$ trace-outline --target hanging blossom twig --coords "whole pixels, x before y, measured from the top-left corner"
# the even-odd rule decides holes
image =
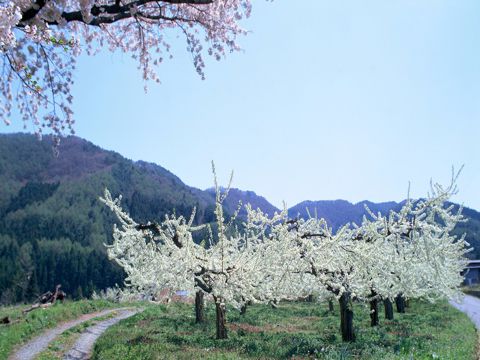
[[[184,36],[196,70],[201,77],[205,77],[205,66],[204,55],[207,54],[219,60],[229,52],[240,50],[236,38],[247,33],[238,23],[251,14],[251,0],[166,0],[162,1],[146,0],[0,0],[0,51],[2,76],[0,82],[0,117],[6,124],[10,123],[14,105],[19,110],[25,125],[32,121],[39,136],[47,128],[57,135],[74,132],[71,91],[76,60],[83,50],[92,55],[105,48],[130,53],[137,61],[144,80],[160,81],[156,70],[165,57],[171,57],[170,50],[171,46],[165,35],[168,30],[177,29]]]

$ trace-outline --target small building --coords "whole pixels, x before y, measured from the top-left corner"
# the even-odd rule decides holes
[[[464,275],[465,279],[464,280],[464,284],[468,286],[476,284],[480,284],[480,260],[470,260],[465,270]]]

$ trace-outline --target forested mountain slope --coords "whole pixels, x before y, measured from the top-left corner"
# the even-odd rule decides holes
[[[114,285],[123,281],[123,272],[106,258],[104,244],[110,243],[113,221],[112,214],[98,200],[106,186],[115,195],[122,194],[125,207],[138,222],[150,219],[161,219],[174,208],[177,214],[190,215],[194,206],[198,207],[196,220],[202,222],[213,218],[213,205],[210,196],[197,189],[188,187],[175,176],[159,166],[142,162],[133,162],[113,152],[103,150],[84,140],[74,137],[63,138],[58,157],[53,156],[51,140],[47,137],[42,142],[30,135],[16,134],[12,135],[0,135],[0,302],[13,302],[31,298],[36,292],[50,289],[57,283],[61,283],[66,292],[74,296],[90,294],[93,289]]]
[[[382,213],[387,213],[391,210],[399,207],[400,204],[395,202],[375,203],[367,201],[363,201],[355,204],[353,204],[345,200],[322,200],[320,201],[304,201],[294,206],[289,209],[289,217],[295,217],[308,218],[308,211],[312,217],[316,215],[320,218],[324,218],[333,229],[335,231],[340,227],[348,222],[355,222],[356,224],[360,224],[363,216],[368,213],[365,209],[366,204],[372,212],[376,213],[380,211]]]
[[[263,211],[271,216],[276,212],[280,212],[280,210],[270,203],[263,197],[258,195],[252,191],[244,191],[234,188],[230,189],[227,197],[224,202],[224,207],[229,214],[234,214],[238,210],[239,204],[244,205],[248,203],[255,209],[259,208]],[[210,188],[204,191],[210,196],[213,202],[215,198],[215,192],[214,188]],[[240,218],[245,218],[247,213],[243,205],[238,214]]]

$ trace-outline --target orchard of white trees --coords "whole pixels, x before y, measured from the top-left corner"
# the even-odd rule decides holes
[[[431,301],[459,296],[459,286],[463,279],[461,273],[466,264],[467,242],[450,234],[456,224],[463,220],[460,209],[454,211],[454,206],[446,206],[446,202],[456,191],[455,181],[457,176],[452,173],[452,182],[446,187],[432,183],[430,194],[424,199],[414,200],[408,199],[398,212],[391,211],[388,215],[370,213],[360,224],[346,224],[334,234],[324,219],[289,219],[285,210],[270,217],[246,204],[247,220],[239,222],[235,214],[227,220],[222,204],[228,194],[228,188],[222,193],[215,178],[216,196],[216,225],[193,226],[194,213],[188,220],[181,216],[169,216],[161,223],[138,224],[120,207],[120,198],[114,200],[107,190],[102,201],[117,215],[121,227],[114,227],[114,242],[108,249],[109,257],[118,263],[126,272],[128,285],[143,293],[154,294],[163,289],[171,291],[186,290],[196,294],[196,307],[197,321],[203,321],[203,307],[204,295],[212,298],[216,307],[217,339],[227,338],[226,311],[227,304],[244,312],[248,303],[268,303],[274,306],[281,300],[294,300],[314,294],[320,301],[336,298],[339,303],[342,340],[355,341],[352,304],[353,300],[370,305],[372,326],[378,325],[378,303],[384,302],[387,319],[392,317],[392,301],[396,301],[399,311],[404,311],[405,299],[422,298]],[[193,234],[201,229],[210,235],[198,243],[194,242]]]

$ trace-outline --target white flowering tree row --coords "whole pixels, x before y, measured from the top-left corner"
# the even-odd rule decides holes
[[[204,79],[205,53],[219,60],[229,52],[238,51],[237,37],[247,33],[238,23],[251,14],[251,0],[43,0],[0,0],[0,60],[2,64],[2,73],[0,83],[0,117],[8,124],[15,103],[25,122],[32,121],[40,134],[43,127],[49,127],[55,134],[62,134],[67,130],[73,131],[72,90],[76,60],[83,51],[93,56],[102,49],[128,53],[137,61],[144,80],[159,81],[157,67],[165,58],[172,57],[168,31],[173,30],[185,38],[188,50],[191,54],[196,71]]]
[[[286,210],[269,217],[260,210],[245,204],[247,219],[239,226],[235,214],[227,221],[222,204],[228,194],[228,189],[222,194],[215,180],[216,194],[215,225],[192,226],[195,213],[188,220],[181,216],[168,216],[160,223],[137,224],[120,206],[120,199],[113,199],[107,190],[102,200],[118,217],[121,226],[114,228],[114,242],[108,249],[109,257],[123,267],[127,275],[127,284],[143,292],[154,293],[164,289],[171,291],[186,290],[196,294],[197,321],[202,321],[201,309],[204,295],[210,295],[215,302],[217,321],[217,338],[227,338],[226,303],[240,310],[250,303],[275,303],[284,299],[297,299],[314,293],[321,299],[335,298],[339,301],[342,338],[346,341],[354,341],[352,300],[370,302],[372,325],[378,325],[378,301],[383,300],[389,305],[395,299],[399,302],[411,298],[423,298],[430,301],[457,296],[462,279],[461,272],[466,264],[467,242],[450,234],[456,224],[463,220],[460,209],[444,206],[455,190],[455,176],[450,184],[447,188],[435,183],[428,198],[415,201],[409,199],[398,212],[392,211],[387,215],[370,213],[359,225],[346,224],[334,234],[324,219],[288,219]],[[201,229],[208,230],[209,236],[198,244],[193,241],[193,233]]]

